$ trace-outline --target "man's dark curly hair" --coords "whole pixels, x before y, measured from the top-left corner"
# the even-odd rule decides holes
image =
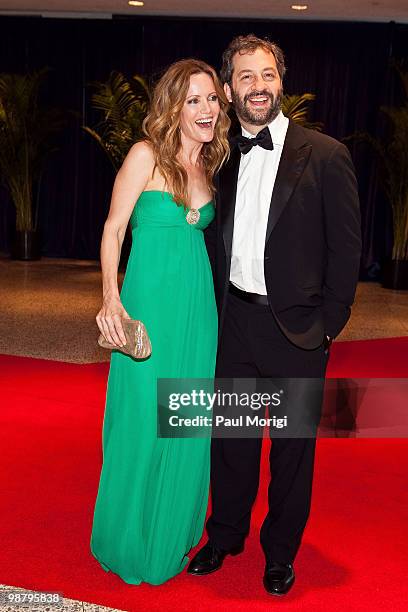
[[[233,58],[236,53],[242,54],[249,53],[253,53],[256,49],[261,48],[272,53],[275,58],[279,75],[282,82],[286,70],[283,51],[277,44],[266,39],[259,38],[253,34],[243,36],[238,36],[234,38],[224,52],[222,57],[223,61],[220,73],[222,82],[231,85],[233,70]]]

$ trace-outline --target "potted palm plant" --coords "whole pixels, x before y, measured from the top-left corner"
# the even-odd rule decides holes
[[[112,70],[106,82],[94,82],[89,85],[94,86],[94,92],[91,98],[93,108],[101,113],[101,119],[95,127],[83,126],[84,130],[95,140],[107,156],[112,165],[114,172],[118,171],[132,145],[143,137],[142,124],[148,110],[150,102],[150,92],[146,82],[139,74],[128,79],[120,72]],[[123,269],[126,265],[130,250],[131,242],[131,233],[128,225],[120,257],[119,268]]]
[[[11,252],[11,256],[17,259],[29,260],[40,258],[39,236],[37,224],[38,215],[34,213],[32,204],[34,182],[40,178],[44,163],[49,154],[55,150],[53,142],[55,134],[60,131],[64,123],[61,111],[47,108],[40,104],[39,97],[40,87],[49,69],[45,68],[30,74],[0,74],[0,178],[9,192],[16,211],[16,229]]]
[[[309,93],[304,93],[302,94],[284,95],[282,102],[282,111],[285,116],[290,118],[298,124],[304,127],[321,131],[323,126],[322,122],[310,122],[307,118],[309,107],[309,103],[315,99],[315,94]]]
[[[148,86],[145,80],[139,75],[134,75],[131,79],[127,79],[121,72],[112,71],[106,82],[95,82],[91,83],[95,90],[91,98],[92,106],[102,114],[100,122],[94,128],[83,126],[84,130],[92,136],[109,158],[115,172],[118,171],[131,146],[142,137],[142,123],[147,113],[150,101],[150,96]]]
[[[394,61],[392,65],[400,78],[405,96],[403,103],[398,107],[384,106],[380,109],[387,119],[388,129],[387,136],[383,139],[377,139],[366,133],[356,133],[343,140],[352,139],[369,143],[378,156],[381,184],[392,210],[393,224],[393,247],[391,256],[385,263],[383,271],[383,287],[395,289],[408,289],[408,72],[404,67],[403,63]]]

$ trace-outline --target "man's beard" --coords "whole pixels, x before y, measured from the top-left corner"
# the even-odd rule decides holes
[[[254,91],[249,94],[246,94],[242,99],[231,87],[231,96],[235,111],[239,119],[251,125],[265,125],[271,123],[277,116],[281,109],[283,94],[283,90],[281,87],[275,99],[272,93],[267,90],[258,91]],[[261,109],[252,111],[247,108],[246,103],[250,97],[256,97],[261,96],[268,97],[271,101],[271,105],[266,109]]]

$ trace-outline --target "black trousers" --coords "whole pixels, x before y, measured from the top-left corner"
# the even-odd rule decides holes
[[[217,359],[216,378],[309,377],[324,378],[328,359],[323,346],[311,351],[298,348],[289,342],[279,328],[269,307],[246,302],[229,292],[225,320]],[[268,512],[261,527],[260,540],[267,561],[291,563],[296,556],[310,511],[316,438],[280,438],[272,439],[270,454],[271,479],[268,491]],[[211,481],[212,513],[206,524],[209,540],[221,548],[227,550],[242,544],[250,529],[251,510],[258,492],[262,438],[214,438],[211,444]]]

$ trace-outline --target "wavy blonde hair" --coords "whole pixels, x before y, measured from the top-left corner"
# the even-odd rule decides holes
[[[215,173],[228,158],[229,154],[229,148],[227,135],[230,125],[230,120],[227,114],[229,105],[220,81],[214,69],[204,62],[194,59],[185,59],[174,63],[168,68],[156,85],[153,92],[150,110],[143,122],[143,131],[152,147],[155,160],[155,165],[152,175],[157,167],[164,178],[177,204],[186,206],[189,201],[187,172],[177,157],[181,149],[180,117],[187,95],[190,84],[190,77],[195,74],[206,73],[213,79],[215,89],[220,105],[220,112],[215,127],[213,140],[203,144],[200,155],[204,170],[209,191],[214,195],[215,189],[213,182]]]

